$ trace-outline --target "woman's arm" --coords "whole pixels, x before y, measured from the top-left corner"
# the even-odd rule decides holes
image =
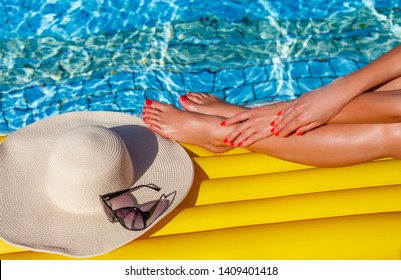
[[[287,102],[285,108],[279,111],[275,119],[266,119],[267,116],[271,116],[271,107],[265,106],[258,109],[252,109],[229,118],[225,121],[225,125],[231,125],[235,123],[242,123],[228,135],[227,139],[231,142],[235,140],[248,145],[256,141],[274,134],[280,137],[284,137],[294,132],[299,136],[306,132],[325,123],[338,114],[345,105],[359,95],[394,79],[401,76],[401,44],[371,63],[354,72],[339,78],[327,85],[304,94],[295,100]],[[263,133],[256,133],[261,127],[265,127]],[[264,114],[264,107],[266,111]]]
[[[349,102],[359,95],[374,88],[401,76],[401,44],[364,67],[343,77],[338,78],[331,83],[321,88],[314,90],[303,95],[289,104],[279,115],[274,121],[274,129],[280,136],[284,137],[295,131],[299,134],[301,134],[325,123],[332,118]]]

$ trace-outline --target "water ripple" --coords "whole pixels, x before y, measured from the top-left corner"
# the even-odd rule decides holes
[[[114,0],[63,1],[47,0],[29,1],[17,0],[1,0],[0,5],[0,90],[2,105],[0,117],[0,131],[15,129],[50,114],[62,113],[73,110],[116,110],[139,115],[144,98],[156,98],[164,102],[176,104],[179,95],[188,91],[208,91],[237,104],[262,101],[290,99],[364,65],[401,42],[401,14],[398,0],[384,0],[375,6],[370,1],[352,2],[321,0],[313,1],[299,0],[287,2],[268,0],[221,1],[157,0],[148,1]]]

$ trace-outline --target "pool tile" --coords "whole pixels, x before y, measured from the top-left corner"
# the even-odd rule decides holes
[[[124,112],[131,112],[137,115],[140,115],[142,111],[142,107],[144,106],[145,98],[145,91],[141,90],[124,90],[116,93],[116,97],[115,102],[117,106],[119,106],[120,110]]]
[[[300,89],[301,93],[305,93],[317,88],[321,87],[323,84],[322,85],[322,80],[319,78],[300,78],[296,81],[298,81],[298,85]]]
[[[338,76],[343,76],[352,72],[358,69],[359,68],[357,63],[354,61],[346,58],[340,57],[335,57],[331,59],[330,59],[329,63],[333,69],[337,77]]]
[[[173,104],[176,102],[169,91],[156,90],[154,89],[150,89],[145,91],[145,98],[148,99],[156,100],[162,103],[169,104]]]
[[[290,79],[294,79],[310,77],[311,75],[308,63],[303,61],[298,61],[300,62],[294,62],[288,63],[287,67],[288,71],[288,75]]]
[[[98,102],[91,103],[93,102],[91,102],[88,109],[91,111],[112,111],[119,112],[120,110],[119,106],[117,106],[117,104],[113,102],[114,103],[109,103],[105,104],[104,101],[100,101]]]
[[[226,98],[225,100],[230,103],[237,104],[241,104],[250,102],[255,100],[255,95],[253,91],[253,86],[251,85],[244,85],[246,86],[241,86],[236,88],[232,88],[224,91],[225,93]]]
[[[275,80],[284,79],[288,79],[288,75],[287,68],[285,64],[270,64],[265,66],[268,78],[268,80]]]
[[[57,87],[53,86],[41,85],[43,86],[35,86],[25,89],[24,94],[25,97],[27,102],[27,106],[30,108],[44,108],[48,106],[53,103],[54,99],[54,95],[56,92],[56,88]]]
[[[272,97],[276,95],[277,93],[277,81],[270,81],[268,82],[254,84],[254,90],[257,100],[272,100]]]
[[[333,77],[331,78],[324,78],[320,79],[322,80],[322,85],[326,85],[330,83],[336,79]]]
[[[62,113],[77,111],[83,111],[88,110],[89,106],[89,101],[88,97],[77,97],[79,98],[64,99],[60,101],[59,102],[60,110],[59,108],[61,114]]]
[[[16,108],[24,110],[28,109],[28,106],[27,101],[24,94],[24,90],[17,90],[19,91],[15,91],[1,94],[2,99],[1,102],[1,107],[2,111],[4,111],[10,108]]]
[[[111,88],[110,85],[106,79],[94,79],[92,80],[87,80],[83,81],[83,85],[82,92],[83,95],[92,96],[100,96],[105,95],[111,92]]]
[[[10,131],[16,130],[28,124],[32,123],[32,119],[31,110],[29,109],[23,110],[16,108],[11,108],[3,112],[4,118],[6,120],[7,124],[7,130],[12,130]]]
[[[155,72],[158,80],[161,84],[162,88],[168,91],[183,91],[184,89],[184,81],[181,73],[176,73],[165,70],[166,71],[157,71]]]
[[[94,105],[95,103],[98,108],[102,105],[106,107],[115,102],[116,97],[116,93],[108,92],[104,92],[106,93],[98,93],[91,95],[88,96],[89,106],[89,108],[91,108],[96,105]]]
[[[214,87],[215,73],[205,70],[206,71],[194,72],[189,72],[183,73],[183,75],[185,86],[185,90],[187,91],[198,92],[210,92],[214,91]]]
[[[43,119],[48,117],[60,114],[60,109],[61,105],[59,104],[53,104],[50,106],[48,106],[44,108],[38,108],[32,109],[32,121],[35,122]]]
[[[263,82],[268,80],[267,77],[266,70],[264,66],[251,66],[253,67],[248,67],[244,69],[245,75],[245,82],[248,84]]]
[[[292,99],[301,95],[301,91],[299,87],[297,82],[292,80],[291,81],[287,80],[281,80],[277,81],[277,89],[276,87],[277,95],[272,98],[277,97],[281,100]]]
[[[75,81],[67,82],[58,86],[57,89],[56,99],[61,100],[63,99],[78,98],[83,95],[82,94],[83,82],[82,80],[77,80],[79,81]]]
[[[0,114],[0,132],[4,132],[7,133],[8,131],[8,126],[6,121],[2,112]]]
[[[135,79],[135,88],[138,89],[145,89],[143,90],[151,89],[155,89],[162,90],[162,87],[154,72],[152,71],[146,71],[144,72],[137,72],[136,71],[134,81]]]
[[[216,73],[216,77],[214,85],[214,90],[220,90],[233,87],[237,87],[245,84],[245,80],[244,73],[243,69],[239,69],[228,68],[224,69],[223,69]]]
[[[329,61],[324,61],[312,60],[308,62],[312,76],[315,77],[326,77],[335,76],[335,74],[329,64],[327,62]]]
[[[125,72],[119,72],[117,73],[112,75],[108,78],[108,82],[111,88],[111,91],[116,92],[126,90],[132,90],[135,88],[134,79],[134,75],[133,73]]]

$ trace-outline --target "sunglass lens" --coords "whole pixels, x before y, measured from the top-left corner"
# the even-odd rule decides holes
[[[101,201],[101,204],[104,211],[107,217],[110,222],[114,222],[113,213],[109,207],[107,207],[107,204],[106,206],[104,201]]]
[[[141,230],[145,228],[145,222],[139,212],[134,209],[121,209],[116,211],[116,214],[117,218],[122,225],[129,229],[134,230]]]

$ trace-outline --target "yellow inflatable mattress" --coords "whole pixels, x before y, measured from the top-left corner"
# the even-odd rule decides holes
[[[199,147],[183,144],[193,160],[195,167],[195,179],[190,193],[180,206],[144,236],[112,252],[91,259],[225,259],[331,259],[350,260],[348,259],[401,259],[401,161],[393,159],[385,159],[342,168],[316,168],[287,162],[239,148],[224,154],[214,154]],[[52,254],[33,252],[11,246],[0,240],[0,259],[69,259],[68,257]]]

